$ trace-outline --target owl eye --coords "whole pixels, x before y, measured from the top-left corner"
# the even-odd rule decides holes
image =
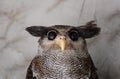
[[[47,34],[48,39],[50,40],[54,40],[56,38],[57,34],[58,33],[54,30],[50,30]]]
[[[69,31],[69,36],[72,41],[77,41],[79,37],[79,33],[76,31],[71,31],[70,33]]]

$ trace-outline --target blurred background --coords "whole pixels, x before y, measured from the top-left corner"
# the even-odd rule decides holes
[[[38,44],[37,42],[39,38],[34,37],[29,34],[25,31],[25,28],[34,25],[40,25],[49,26],[53,25],[60,24],[79,26],[86,23],[87,22],[92,20],[96,20],[97,26],[102,28],[100,35],[94,38],[89,39],[87,40],[88,44],[88,48],[96,67],[97,67],[100,79],[120,79],[120,1],[118,0],[0,0],[0,79],[25,79],[26,70],[34,56],[37,54],[38,48]]]

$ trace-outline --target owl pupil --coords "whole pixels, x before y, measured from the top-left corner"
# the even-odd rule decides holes
[[[78,32],[74,31],[73,31],[69,33],[69,36],[72,41],[77,41],[79,37],[79,36]]]
[[[54,40],[56,38],[57,34],[55,31],[50,31],[50,33],[49,31],[47,35],[49,40]]]

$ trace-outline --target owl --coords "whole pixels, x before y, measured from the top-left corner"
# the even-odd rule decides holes
[[[91,21],[84,25],[78,26],[78,27],[66,25],[56,25],[47,27],[43,26],[35,26],[27,27],[26,30],[32,35],[36,37],[39,37],[39,42],[38,40],[39,45],[38,47],[39,51],[30,64],[27,71],[26,78],[27,79],[99,79],[97,73],[96,69],[92,60],[89,53],[88,52],[86,43],[86,39],[91,38],[99,34],[100,30],[99,26],[98,28],[94,21]]]

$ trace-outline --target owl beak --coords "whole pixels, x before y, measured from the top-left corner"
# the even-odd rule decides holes
[[[58,40],[58,45],[61,49],[63,52],[67,46],[67,41],[65,36],[63,35],[59,37],[61,38]]]

